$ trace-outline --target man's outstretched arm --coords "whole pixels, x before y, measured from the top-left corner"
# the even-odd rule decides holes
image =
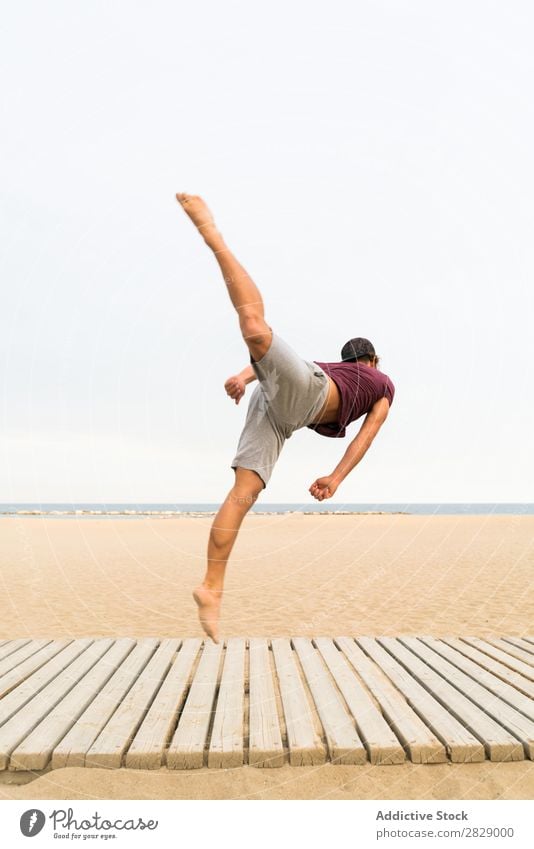
[[[225,389],[228,395],[238,404],[245,393],[245,386],[256,379],[258,379],[251,365],[246,367],[238,374],[229,378],[225,383]]]
[[[389,402],[385,397],[377,401],[366,417],[358,433],[349,445],[342,458],[331,475],[317,479],[310,488],[310,493],[319,501],[332,497],[339,485],[363,458],[387,416],[389,411]]]

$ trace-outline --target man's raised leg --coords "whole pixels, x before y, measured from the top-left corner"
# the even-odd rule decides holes
[[[246,271],[229,250],[215,224],[212,214],[203,200],[198,195],[176,194],[177,199],[199,231],[207,245],[211,248],[220,267],[233,305],[238,315],[241,332],[252,356],[255,361],[261,359],[269,348],[272,340],[272,330],[265,320],[263,299],[259,290]]]
[[[254,471],[237,467],[234,485],[219,510],[211,527],[208,545],[208,560],[207,571],[203,582],[193,593],[198,609],[200,622],[204,630],[214,641],[218,642],[218,625],[226,565],[244,517],[263,489],[263,481]],[[222,272],[231,301],[237,313],[242,336],[254,360],[258,362],[267,352],[272,342],[272,330],[265,321],[263,300],[259,290],[246,271],[229,250],[216,226],[211,213],[204,201],[200,197],[181,193],[175,196],[214,254]]]
[[[200,622],[207,635],[218,643],[218,626],[226,565],[240,528],[242,521],[263,488],[263,481],[254,471],[238,467],[235,471],[236,475],[234,485],[219,510],[212,524],[208,544],[208,561],[206,574],[203,582],[193,593],[198,609]]]

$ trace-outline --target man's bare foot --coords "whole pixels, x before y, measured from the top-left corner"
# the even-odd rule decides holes
[[[218,634],[218,626],[222,593],[219,591],[210,590],[202,584],[194,590],[193,595],[195,601],[198,607],[198,614],[201,626],[205,632],[215,643],[219,643]]]
[[[215,239],[220,241],[221,237],[217,229],[211,212],[202,198],[196,195],[191,195],[183,193],[177,193],[176,198],[186,213],[195,225],[207,243],[210,244]]]

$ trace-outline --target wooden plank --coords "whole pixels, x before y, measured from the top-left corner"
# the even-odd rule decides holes
[[[443,741],[453,762],[479,762],[485,759],[484,745],[462,724],[424,687],[395,659],[373,638],[361,637],[356,641],[383,670],[402,693],[416,713],[420,716],[438,738]]]
[[[490,644],[498,648],[516,658],[531,667],[531,672],[532,680],[534,680],[534,658],[530,652],[518,647],[510,641],[495,638],[487,640]]]
[[[12,640],[0,645],[0,662],[17,652],[22,647],[31,643],[31,639],[27,638],[21,638],[23,639]]]
[[[399,641],[418,656],[425,663],[446,680],[496,722],[505,729],[522,744],[525,753],[530,759],[534,759],[534,723],[480,683],[480,676],[475,680],[468,674],[458,668],[415,637],[400,637]]]
[[[514,658],[511,654],[504,651],[500,648],[485,640],[472,637],[461,637],[462,641],[487,654],[491,657],[499,661],[515,671],[518,672],[530,681],[534,681],[534,668],[520,660]]]
[[[534,664],[534,645],[527,640],[522,638],[506,637],[505,635],[502,639],[506,642],[510,643],[522,649],[528,653],[531,658],[530,663]]]
[[[178,725],[167,752],[166,762],[169,769],[184,769],[201,768],[204,764],[204,753],[210,724],[212,717],[223,645],[205,641],[199,663],[192,682]]]
[[[7,769],[10,754],[21,742],[54,708],[61,700],[93,666],[109,645],[109,641],[80,640],[75,643],[90,643],[67,668],[63,667],[63,674],[54,678],[9,719],[0,729],[0,769]],[[6,701],[17,694],[29,682],[25,682],[22,686],[6,697]],[[55,657],[52,663],[57,662]],[[66,652],[71,648],[67,647]]]
[[[314,641],[330,671],[350,710],[369,756],[369,760],[374,764],[388,764],[401,763],[405,761],[405,753],[397,738],[375,705],[371,697],[357,679],[347,660],[330,638],[318,638]]]
[[[285,721],[289,753],[289,761],[292,766],[316,765],[326,763],[326,750],[315,728],[310,705],[302,682],[289,639],[278,638],[272,640],[272,647]]]
[[[194,663],[202,644],[202,639],[184,639],[178,654],[129,748],[125,758],[125,767],[132,768],[155,769],[161,767],[164,762],[165,749],[176,726],[178,714],[183,704],[187,692]]]
[[[133,639],[125,638],[114,643],[110,640],[99,640],[92,646],[96,651],[105,646],[104,652],[90,670],[78,683],[56,706],[53,712],[45,717],[11,754],[10,768],[22,770],[40,770],[45,768],[54,748],[74,725],[87,707],[111,677],[135,644]]]
[[[524,756],[523,747],[516,738],[502,727],[440,675],[432,670],[399,642],[398,638],[380,637],[378,642],[390,652],[431,695],[445,707],[447,711],[466,727],[469,731],[483,743],[488,756],[493,761],[523,760]]]
[[[303,668],[307,684],[312,694],[325,734],[331,761],[337,764],[361,764],[367,761],[366,751],[357,732],[354,719],[347,710],[318,652],[309,638],[293,638],[293,644]]]
[[[515,688],[459,652],[441,640],[430,637],[419,637],[421,641],[448,660],[455,666],[465,672],[497,696],[530,719],[534,721],[534,701],[524,695]]]
[[[85,767],[117,768],[121,766],[123,756],[143,720],[144,716],[169,668],[179,643],[178,639],[164,639],[107,724],[86,753]]]
[[[434,763],[447,761],[447,752],[444,745],[421,719],[376,663],[368,658],[351,637],[337,637],[334,641],[342,651],[344,655],[360,676],[379,704],[381,710],[405,749],[413,763]]]
[[[246,644],[244,639],[232,638],[227,642],[222,673],[208,755],[208,767],[234,768],[243,765],[244,759],[244,706],[245,684],[245,656]]]
[[[52,769],[67,767],[84,767],[86,754],[145,667],[159,644],[159,640],[155,638],[147,638],[139,641],[121,664],[108,682],[94,699],[66,736],[57,744],[52,754]]]
[[[249,641],[249,765],[259,767],[278,767],[284,764],[284,751],[277,708],[276,697],[270,661],[270,654],[267,641],[259,638],[254,638]]]
[[[37,695],[68,667],[79,656],[90,646],[93,640],[88,638],[71,642],[54,656],[54,643],[47,646],[43,651],[52,655],[49,660],[22,683],[6,695],[0,701],[0,727],[4,724],[19,711],[31,700],[35,699]]]
[[[445,743],[454,761],[484,760],[484,744],[491,760],[534,758],[534,637],[441,638],[404,636],[397,638],[316,638],[294,638],[295,651],[287,639],[273,640],[271,654],[268,640],[251,640],[249,740],[244,722],[246,691],[246,645],[244,639],[230,639],[225,647],[206,644],[194,675],[201,640],[194,640],[174,641],[142,640],[135,646],[133,640],[0,640],[0,769],[37,770],[62,766],[126,766],[132,768],[191,768],[200,766],[232,768],[243,763],[248,741],[251,766],[281,766],[284,762],[284,736],[286,732],[291,765],[323,764],[327,755],[316,724],[320,718],[333,761],[354,762],[357,751],[362,763],[368,754],[372,763],[402,762],[405,750],[415,762],[446,761]],[[181,729],[183,739],[180,752],[172,749]],[[107,738],[109,744],[106,751],[98,751]]]
[[[22,663],[41,649],[53,642],[49,639],[42,639],[40,640],[24,641],[24,644],[15,652],[5,657],[0,662],[0,682],[4,675],[20,667]]]
[[[44,645],[34,653],[32,643],[19,651],[25,652],[28,647],[29,656],[0,677],[0,698],[4,697],[13,690],[18,687],[37,670],[42,667],[52,658],[57,655],[72,641],[68,640],[58,640],[54,641],[43,641]]]
[[[512,670],[504,664],[480,651],[476,648],[466,643],[458,638],[442,638],[442,642],[450,646],[463,655],[471,659],[481,667],[487,670],[502,680],[507,682],[521,693],[532,699],[534,698],[534,684],[520,674]]]

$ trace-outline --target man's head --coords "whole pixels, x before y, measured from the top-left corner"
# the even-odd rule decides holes
[[[373,345],[368,339],[361,337],[357,337],[346,342],[341,351],[341,360],[347,362],[361,362],[376,368],[380,359],[377,356]]]

